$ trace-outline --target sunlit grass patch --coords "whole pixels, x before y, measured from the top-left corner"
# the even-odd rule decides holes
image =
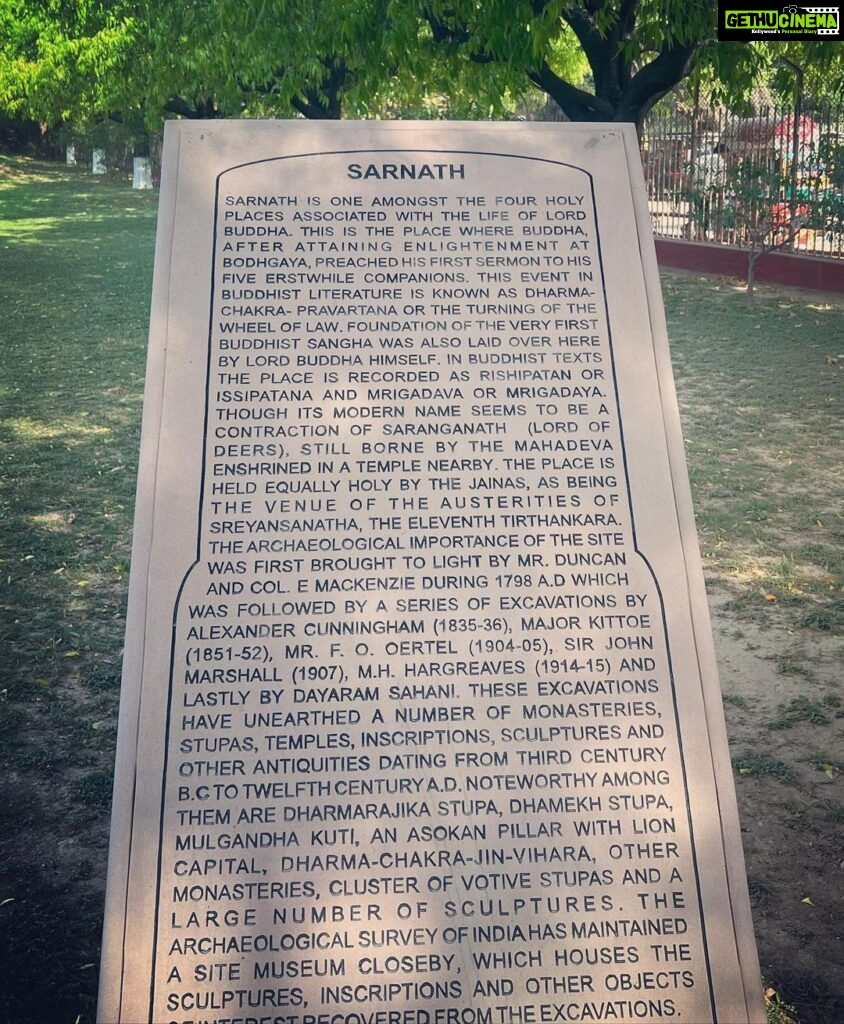
[[[111,433],[108,427],[87,422],[88,412],[81,415],[50,423],[26,417],[14,417],[1,421],[16,439],[22,441],[38,441],[48,439],[59,439],[70,441],[80,438],[101,437]]]
[[[152,262],[156,195],[137,193],[113,181],[95,180],[81,169],[0,158],[0,196],[3,240],[0,244],[0,302],[5,312],[3,358],[0,364],[0,435],[2,439],[0,535],[5,688],[11,700],[40,700],[43,692],[58,693],[71,672],[93,677],[102,658],[112,661],[122,641],[122,612],[129,555]]]
[[[28,1007],[45,974],[45,948],[81,969],[97,962],[101,901],[89,900],[91,861],[103,862],[130,552],[156,199],[75,170],[0,159],[0,200],[4,205],[0,251],[0,300],[4,313],[4,359],[0,364],[2,508],[0,515],[0,604],[4,649],[0,693],[0,816],[12,836],[0,853],[20,902],[12,921],[22,1005]],[[728,714],[745,727],[734,768],[755,794],[796,797],[783,810],[791,835],[822,832],[805,798],[815,782],[831,795],[840,783],[840,759],[832,738],[841,710],[816,683],[809,650],[841,633],[844,608],[844,499],[840,461],[842,371],[825,357],[841,350],[841,306],[761,293],[755,311],[745,309],[743,290],[729,282],[667,277],[665,291],[695,505],[708,579],[728,597],[733,641],[771,621],[787,624],[775,655],[768,646],[755,657],[767,680],[782,690],[762,711],[741,694],[738,674],[729,679]],[[56,870],[61,892],[41,868],[60,836],[83,850],[76,877]],[[773,913],[781,897],[779,889],[759,878],[750,884],[755,905]],[[778,1024],[790,1022],[792,994],[773,990],[768,1002]],[[830,803],[825,816],[840,823],[842,805]],[[819,747],[806,752],[796,740],[810,734]],[[778,821],[774,811],[762,826],[766,831]],[[801,685],[809,691],[802,699],[790,696]]]
[[[55,511],[51,511],[31,516],[31,521],[35,527],[49,531],[63,532],[70,528],[73,522],[73,518],[72,514],[67,514]],[[65,566],[55,571],[58,572],[64,571]]]
[[[736,610],[763,623],[772,606],[792,611],[796,627],[835,632],[842,630],[841,599],[844,594],[844,534],[842,528],[844,489],[840,467],[840,426],[844,418],[844,372],[827,361],[828,352],[840,348],[842,306],[764,290],[756,309],[747,310],[742,295],[727,282],[700,277],[664,277],[664,292],[696,515],[709,582],[729,588]]]

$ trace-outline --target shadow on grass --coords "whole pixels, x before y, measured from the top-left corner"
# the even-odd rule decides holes
[[[152,209],[147,199],[136,209],[138,223],[128,228],[123,207],[132,202],[130,189],[102,188],[95,200],[111,214],[92,219],[90,191],[61,175],[51,189],[25,176],[0,187],[7,244],[0,248],[0,300],[9,315],[1,331],[4,357],[0,369],[0,437],[3,455],[0,470],[0,551],[4,552],[0,581],[0,611],[7,652],[2,686],[8,698],[41,696],[66,672],[68,660],[81,657],[93,622],[97,635],[122,609],[138,442],[152,247]],[[50,213],[51,239],[20,253],[19,245],[27,243],[14,226],[21,213],[37,205]],[[94,251],[83,258],[79,252],[80,234],[85,234]],[[90,650],[106,653],[96,636]],[[81,215],[86,221],[84,233],[74,219]],[[100,279],[101,287],[91,289],[91,278]],[[105,647],[114,647],[111,628]]]
[[[0,302],[4,311],[0,371],[0,500],[0,616],[7,655],[0,690],[0,825],[0,1022],[25,1024],[91,1024],[96,985],[109,786],[134,486],[152,249],[154,197],[61,168],[0,160]],[[807,578],[797,611],[833,630],[832,590],[823,573],[836,574],[830,554],[836,543],[829,473],[814,493],[783,494],[783,484],[837,463],[839,370],[823,358],[840,350],[840,313],[784,301],[771,320],[761,302],[754,312],[717,298],[718,285],[684,287],[666,291],[689,435],[689,449],[703,520],[723,567],[727,558],[743,569],[746,548],[768,575],[742,583],[742,598],[758,617],[786,607],[793,583],[768,565],[799,510],[814,548],[810,559],[821,574]],[[801,1024],[840,1024],[841,998],[812,976],[795,972],[771,977],[785,999],[801,1009]],[[782,786],[776,772],[795,767],[753,750],[751,763],[765,785]],[[816,941],[807,934],[806,943],[821,974],[834,934]],[[773,909],[782,904],[782,894],[770,883],[766,898]],[[788,963],[788,955],[775,948],[768,962]],[[793,550],[795,564],[810,557],[805,547]]]
[[[110,789],[143,384],[156,197],[44,165],[2,160],[0,164],[0,302],[4,310],[0,380],[0,638],[4,650],[0,693],[0,1021],[19,1024],[92,1023],[98,970]]]
[[[780,974],[771,982],[783,1003],[793,1007],[801,1024],[840,1024],[844,1019],[844,997],[834,992],[827,979],[815,974],[798,974],[792,971],[787,971]],[[773,1024],[778,1024],[775,1016]]]
[[[19,246],[52,241],[51,232],[59,239],[68,239],[72,231],[73,247],[100,244],[106,231],[114,238],[132,234],[134,228],[147,222],[157,206],[157,195],[151,192],[133,191],[127,183],[106,177],[97,177],[78,170],[0,157],[0,245],[10,241]]]
[[[99,930],[96,926],[101,914],[101,898],[97,895],[80,895],[79,876],[63,876],[42,861],[43,851],[15,844],[14,834],[23,835],[33,823],[42,821],[46,812],[37,794],[19,779],[0,788],[0,804],[3,808],[0,829],[6,840],[0,840],[0,999],[0,1020],[5,1024],[92,1024],[95,1018]]]

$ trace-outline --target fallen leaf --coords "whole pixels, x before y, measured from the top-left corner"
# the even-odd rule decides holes
[[[814,903],[812,902],[811,898],[807,896],[802,899],[801,902],[802,903],[809,906],[814,907]]]
[[[764,600],[770,603],[773,603],[777,601],[776,595],[770,594],[764,594]]]

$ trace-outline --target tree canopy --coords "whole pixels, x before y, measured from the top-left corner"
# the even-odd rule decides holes
[[[82,116],[89,111],[106,111],[121,103],[126,97],[127,58],[133,51],[136,30],[130,11],[121,3],[90,3],[85,0],[0,0],[0,107],[5,113],[31,117],[52,124]]]
[[[438,43],[451,47],[467,61],[502,63],[522,73],[537,87],[549,95],[571,120],[631,121],[639,126],[650,107],[693,70],[698,53],[714,34],[714,10],[709,0],[585,0],[575,3],[563,0],[491,0],[479,5],[470,0],[422,0],[420,15],[426,18]],[[579,48],[588,64],[590,84],[577,83],[556,65],[554,45],[563,37]]]
[[[83,123],[106,117],[145,118],[151,126],[165,116],[292,116],[319,117],[399,115],[488,116],[531,92],[552,98],[569,119],[642,122],[651,106],[687,76],[705,70],[727,90],[745,89],[760,62],[759,46],[714,43],[715,9],[710,0],[453,0],[0,0],[0,109],[49,123]],[[824,60],[837,60],[838,47],[825,47]]]
[[[340,117],[409,109],[419,114],[438,110],[466,117],[498,111],[508,90],[508,68],[463,63],[438,46],[410,7],[387,0],[140,0],[0,0],[0,109],[53,124],[65,121],[83,122],[133,110],[144,110],[150,123],[168,115],[195,117],[271,116]]]

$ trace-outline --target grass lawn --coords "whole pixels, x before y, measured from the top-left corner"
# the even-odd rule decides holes
[[[665,272],[663,286],[691,482],[712,615],[762,971],[770,987],[770,1021],[827,1024],[844,1020],[844,942],[841,929],[844,834],[844,708],[840,687],[844,658],[844,473],[842,455],[844,400],[844,299],[763,288],[753,309],[747,309],[739,282]]]
[[[72,168],[0,158],[0,301],[2,308],[0,379],[0,636],[0,1021],[18,1024],[93,1024],[124,615],[128,575],[157,196]],[[736,282],[666,273],[664,289],[692,483],[710,594],[763,972],[770,987],[771,1019],[779,1024],[839,1024],[844,1018],[841,893],[844,816],[842,757],[844,712],[836,689],[844,660],[844,473],[841,466],[844,301],[761,288],[755,309],[748,310]]]
[[[0,699],[0,1020],[45,1023],[93,1019],[104,870],[141,406],[157,197],[73,168],[4,160],[0,164],[0,305],[4,311],[0,340],[0,436],[2,443],[0,486],[0,627],[3,654]]]

